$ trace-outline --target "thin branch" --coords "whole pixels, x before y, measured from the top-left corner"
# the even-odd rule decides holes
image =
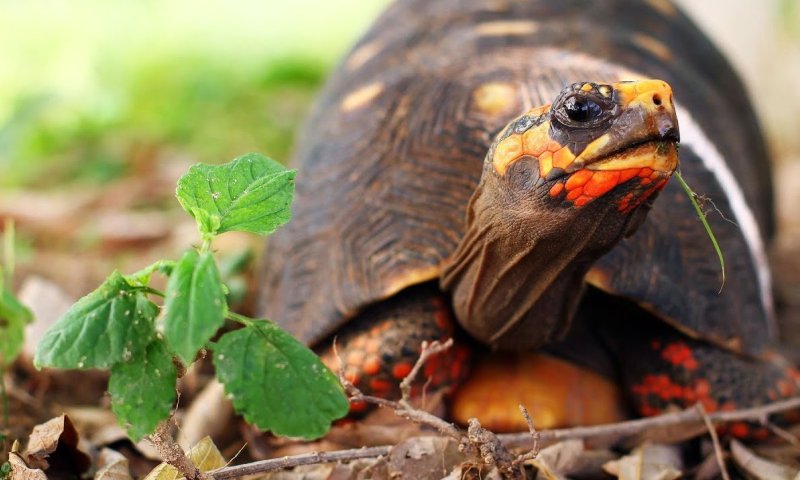
[[[535,428],[532,418],[527,410],[523,405],[519,405],[519,408],[528,426],[533,443],[533,447],[527,452],[517,457],[513,463],[518,465],[528,460],[534,459],[538,456],[540,449],[540,433]]]
[[[597,426],[541,431],[537,432],[540,444],[549,444],[568,439],[588,439],[609,436],[630,436],[641,433],[649,429],[703,421],[699,412],[693,408],[679,412],[653,417]],[[367,448],[362,448],[320,453],[311,453],[261,461],[239,466],[227,467],[206,473],[212,478],[218,480],[290,468],[303,465],[353,460],[367,458],[375,458],[389,454],[392,446],[378,446]],[[772,414],[800,408],[800,396],[790,399],[748,409],[707,414],[708,420],[713,424],[735,421],[757,421]],[[497,435],[506,446],[526,446],[537,441],[531,437],[530,432],[515,434]]]
[[[406,403],[410,402],[412,384],[415,381],[424,365],[431,356],[435,355],[447,350],[453,346],[453,339],[449,338],[445,342],[441,343],[437,341],[430,343],[426,342],[422,342],[421,351],[420,355],[409,374],[404,378],[400,384],[401,396],[401,402]]]
[[[653,429],[684,424],[699,423],[703,421],[698,411],[694,407],[682,411],[651,417],[595,426],[548,430],[540,432],[540,441],[543,445],[547,445],[569,439],[588,439],[613,436],[628,437]],[[737,421],[757,421],[772,414],[800,408],[800,397],[794,397],[789,399],[751,408],[738,410],[712,413],[708,415],[709,420],[715,424]],[[499,434],[500,439],[508,446],[530,446],[530,435],[527,433]]]
[[[170,432],[170,426],[173,420],[171,418],[160,423],[153,434],[149,435],[149,439],[156,449],[164,461],[174,467],[184,477],[190,480],[202,480],[208,478],[207,476],[198,470],[172,436]]]
[[[702,403],[698,403],[694,406],[702,418],[710,435],[712,440],[715,457],[721,473],[723,480],[730,480],[730,478],[725,462],[724,456],[716,430],[709,417]]]
[[[375,458],[388,455],[391,450],[392,446],[380,446],[374,447],[328,452],[316,452],[260,461],[238,466],[226,467],[206,473],[215,480],[221,480],[291,468],[304,465],[329,463],[343,461],[350,461],[365,458]]]

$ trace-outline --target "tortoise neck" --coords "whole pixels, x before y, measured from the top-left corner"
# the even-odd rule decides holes
[[[534,348],[564,335],[569,327],[574,310],[583,292],[583,278],[593,262],[602,252],[593,255],[585,253],[594,231],[575,231],[568,226],[559,225],[549,216],[542,218],[518,215],[513,211],[501,210],[498,202],[479,188],[469,204],[466,233],[457,249],[444,265],[441,283],[442,288],[452,294],[454,310],[459,323],[475,338],[498,348],[511,349]]]

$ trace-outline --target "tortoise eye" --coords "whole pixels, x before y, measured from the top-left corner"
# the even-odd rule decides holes
[[[583,123],[594,119],[598,117],[602,114],[602,107],[592,100],[587,98],[569,97],[564,104],[564,107],[567,117],[574,122]]]

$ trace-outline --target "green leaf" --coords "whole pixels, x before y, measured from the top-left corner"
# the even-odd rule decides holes
[[[111,368],[111,375],[108,388],[111,395],[111,407],[121,425],[125,427],[131,439],[135,442],[154,431],[159,423],[168,418],[176,398],[177,370],[171,355],[162,341],[154,340],[141,355],[134,356],[129,362],[118,363]]]
[[[237,411],[243,415],[248,422],[263,430],[270,430],[279,435],[312,439],[324,435],[329,428],[332,421],[347,415],[349,403],[338,380],[313,352],[275,325],[265,321],[252,322],[244,328],[225,334],[214,347],[213,361],[218,379],[223,383]]]
[[[199,254],[194,249],[186,253],[177,264],[170,276],[166,290],[164,324],[164,335],[172,350],[188,365],[193,361],[197,352],[223,324],[227,308],[227,304],[218,269],[211,253],[207,252]]]
[[[143,351],[155,335],[154,320],[158,312],[158,307],[148,299],[141,286],[133,286],[118,271],[114,271],[101,286],[74,304],[59,321],[48,330],[37,348],[34,362],[37,367],[74,368],[106,368],[118,362],[128,360]]]
[[[295,171],[286,169],[276,161],[254,152],[237,158],[228,164],[217,166],[201,164],[194,165],[179,179],[176,195],[183,208],[195,218],[202,233],[211,235],[236,230],[268,235],[291,218],[290,206],[294,190]]]
[[[12,293],[7,290],[3,289],[0,292],[0,367],[10,365],[21,351],[24,343],[24,333],[25,325],[32,321],[32,314],[25,306],[20,303]]]

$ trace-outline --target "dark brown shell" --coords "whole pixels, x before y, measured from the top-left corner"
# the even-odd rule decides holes
[[[711,197],[724,216],[751,227],[746,233],[714,214],[710,219],[727,257],[728,280],[720,296],[719,267],[712,247],[677,182],[670,182],[640,231],[598,262],[587,280],[602,289],[632,298],[689,334],[703,337],[736,350],[758,353],[770,338],[770,300],[761,297],[764,284],[757,274],[758,239],[771,235],[772,211],[768,162],[755,118],[740,82],[721,55],[681,12],[666,1],[606,1],[400,0],[384,13],[338,68],[323,91],[300,142],[294,164],[299,170],[293,221],[272,238],[266,257],[263,312],[306,342],[314,343],[329,335],[364,307],[411,285],[438,278],[441,262],[455,249],[463,232],[465,207],[479,179],[485,154],[494,134],[525,109],[550,102],[565,84],[580,81],[614,81],[639,76],[665,79],[672,85],[679,108],[683,145],[681,151],[682,172],[697,192]],[[725,159],[729,170],[722,180],[713,159]],[[731,177],[738,192],[730,192]]]

